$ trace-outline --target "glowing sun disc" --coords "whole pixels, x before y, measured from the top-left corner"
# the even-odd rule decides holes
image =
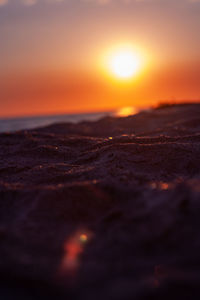
[[[129,78],[133,76],[139,72],[141,64],[139,57],[137,55],[130,51],[127,51],[123,50],[125,51],[120,51],[112,55],[110,59],[110,69],[113,74],[117,77],[124,79]]]

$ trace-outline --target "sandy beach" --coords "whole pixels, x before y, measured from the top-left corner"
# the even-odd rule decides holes
[[[60,123],[41,128],[0,134],[0,258],[0,291],[3,299],[85,299],[89,300],[112,299],[197,299],[200,292],[200,237],[199,233],[200,221],[200,104],[185,104],[162,107],[122,118],[106,117],[96,122]]]

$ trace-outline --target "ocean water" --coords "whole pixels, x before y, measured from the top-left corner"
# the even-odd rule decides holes
[[[100,113],[96,113],[74,114],[70,114],[54,115],[44,116],[26,117],[8,118],[4,119],[0,119],[0,132],[12,132],[20,130],[37,128],[38,127],[46,126],[54,123],[67,122],[77,123],[83,121],[94,121],[99,119],[105,116],[111,115],[115,112],[102,112]]]

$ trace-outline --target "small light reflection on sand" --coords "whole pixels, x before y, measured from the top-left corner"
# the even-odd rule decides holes
[[[116,110],[115,116],[120,117],[124,117],[136,114],[136,112],[137,114],[139,110],[135,107],[134,107],[128,106],[130,107],[126,107],[120,108],[117,112]]]
[[[81,234],[80,236],[80,240],[83,244],[84,243],[88,241],[88,237],[87,234]]]
[[[152,182],[150,183],[150,187],[153,189],[163,190],[167,190],[171,188],[172,188],[173,184],[172,186],[172,183],[169,183],[157,181],[158,182]]]
[[[92,236],[91,232],[90,232],[86,230],[77,230],[64,244],[64,255],[62,259],[61,264],[59,268],[59,277],[63,278],[64,279],[66,278],[69,284],[73,284],[75,281],[77,276],[77,272],[80,264],[79,257],[80,259],[80,254],[83,252],[85,247],[87,243],[91,238]]]

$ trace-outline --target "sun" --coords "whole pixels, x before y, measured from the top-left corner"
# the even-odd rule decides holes
[[[150,51],[145,48],[144,46],[130,43],[125,41],[124,43],[114,44],[105,49],[100,55],[100,60],[98,60],[99,66],[102,73],[105,77],[110,82],[116,83],[116,80],[119,84],[121,82],[124,87],[124,83],[131,83],[138,80],[142,79],[148,70],[152,59],[150,55]]]
[[[140,70],[141,66],[141,62],[140,58],[137,54],[130,50],[120,50],[116,52],[111,54],[109,60],[109,67],[112,74],[119,78],[123,79],[127,79],[132,77],[136,75]]]

